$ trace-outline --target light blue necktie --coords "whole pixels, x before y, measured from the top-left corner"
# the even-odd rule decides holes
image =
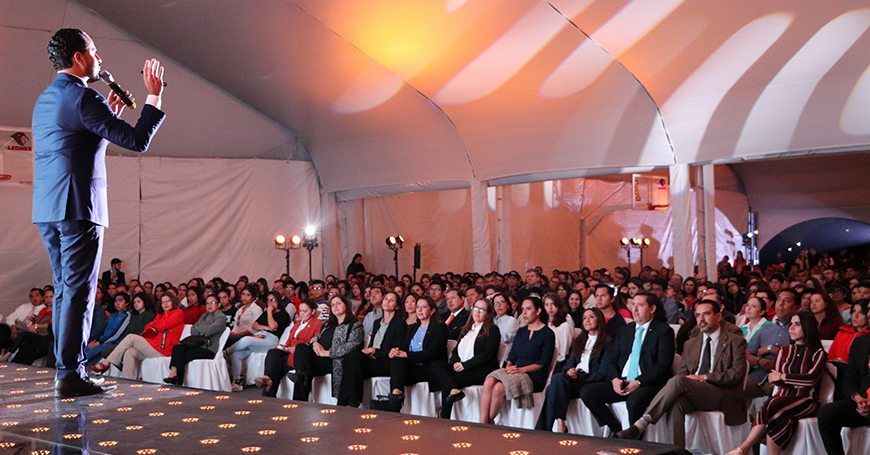
[[[633,344],[629,362],[629,367],[627,377],[628,382],[636,379],[638,375],[638,371],[641,347],[642,347],[642,339],[644,328],[638,326],[636,335]]]

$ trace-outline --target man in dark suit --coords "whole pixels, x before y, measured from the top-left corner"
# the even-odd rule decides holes
[[[111,261],[111,269],[103,272],[101,280],[106,289],[110,284],[126,284],[125,275],[123,271],[121,271],[122,263],[121,259],[117,258],[113,258]]]
[[[671,413],[673,418],[673,444],[685,448],[685,415],[695,411],[723,411],[726,425],[740,425],[747,421],[747,410],[743,392],[743,385],[747,369],[746,356],[746,342],[743,336],[725,330],[720,324],[722,316],[720,306],[716,301],[703,300],[694,306],[693,310],[700,334],[688,339],[677,373],[655,397],[642,418],[618,434],[621,438],[636,439],[641,435],[648,425],[656,423],[664,414]]]
[[[850,351],[843,386],[844,393],[850,398],[825,405],[820,408],[817,418],[820,431],[820,435],[828,455],[845,455],[841,432],[844,427],[853,428],[865,426],[870,426],[870,377],[870,334],[854,338]],[[855,303],[861,303],[865,314],[870,310],[870,300],[862,299]]]
[[[445,318],[445,322],[448,328],[448,340],[457,340],[462,329],[468,320],[469,316],[469,312],[464,305],[465,301],[464,294],[461,289],[453,288],[446,291],[446,303],[449,311]]]
[[[108,99],[86,85],[99,79],[101,61],[93,41],[86,33],[75,29],[61,29],[51,38],[47,51],[54,68],[58,71],[57,78],[38,98],[33,113],[33,131],[35,150],[32,221],[37,225],[48,253],[54,274],[55,295],[53,315],[54,347],[57,370],[55,388],[56,396],[65,397],[100,393],[107,389],[89,379],[84,368],[84,349],[90,329],[102,247],[103,230],[108,226],[105,153],[109,142],[144,153],[165,116],[160,109],[163,71],[156,59],[146,61],[143,71],[148,97],[136,127],[130,126],[119,117],[125,104],[114,92]]]
[[[621,327],[615,338],[615,348],[609,350],[603,362],[609,365],[607,382],[589,384],[582,389],[580,394],[583,402],[595,417],[599,425],[608,427],[612,435],[622,430],[622,425],[607,405],[611,403],[625,401],[628,409],[630,421],[635,421],[641,417],[654,397],[672,375],[672,367],[675,351],[674,331],[669,325],[652,319],[656,309],[661,303],[655,295],[645,291],[640,291],[635,295],[633,312],[634,322]]]

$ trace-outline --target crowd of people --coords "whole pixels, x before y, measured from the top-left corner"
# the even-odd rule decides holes
[[[506,400],[515,400],[518,408],[531,408],[533,392],[546,392],[536,429],[566,433],[569,401],[579,398],[610,437],[636,438],[665,415],[673,415],[673,442],[684,446],[683,416],[695,411],[722,411],[727,425],[739,425],[753,419],[750,437],[731,454],[746,454],[761,441],[773,455],[790,444],[800,418],[819,415],[820,432],[828,454],[844,454],[840,428],[870,425],[870,336],[870,283],[865,268],[802,260],[791,266],[751,267],[740,257],[720,262],[716,282],[699,275],[685,278],[670,270],[645,267],[634,277],[625,268],[568,271],[554,270],[547,277],[540,268],[504,274],[450,273],[397,277],[367,273],[357,257],[344,280],[332,275],[305,283],[284,275],[275,280],[239,278],[235,283],[197,278],[181,284],[127,281],[115,267],[104,275],[97,290],[91,335],[85,348],[91,370],[100,373],[117,366],[124,378],[137,378],[143,358],[171,357],[168,384],[182,385],[187,362],[226,355],[233,391],[242,391],[250,373],[265,396],[275,397],[285,376],[294,381],[293,399],[307,400],[315,377],[332,374],[332,395],[341,406],[360,406],[366,378],[389,377],[389,393],[365,404],[377,409],[400,411],[409,385],[426,381],[431,391],[441,390],[440,417],[449,418],[454,404],[465,398],[464,387],[481,385],[480,422],[493,423]],[[32,288],[29,302],[19,307],[0,324],[1,360],[27,364],[52,354],[52,288]],[[829,369],[835,372],[835,402],[823,406],[819,400],[820,383]],[[244,371],[244,360],[254,353],[265,353],[264,372]],[[625,428],[607,404],[625,401],[632,424]],[[767,397],[755,416],[749,416],[749,399]],[[218,340],[227,327],[231,333],[221,353]],[[180,338],[184,325],[191,325],[190,337]],[[830,350],[823,350],[822,340],[831,340]]]

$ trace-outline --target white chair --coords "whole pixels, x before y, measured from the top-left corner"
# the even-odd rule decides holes
[[[405,400],[401,412],[405,414],[428,417],[435,417],[441,401],[441,391],[431,392],[427,381],[421,381],[421,382],[405,387]]]
[[[798,426],[791,442],[781,453],[785,455],[813,455],[818,453],[823,444],[820,436],[817,417],[802,419],[798,422]],[[860,427],[854,429],[844,428],[841,432],[846,453],[851,454],[865,454],[870,453],[870,427]],[[823,374],[819,397],[819,401],[823,405],[832,402],[834,385],[833,380],[827,374]],[[767,454],[766,445],[761,445],[761,455]]]
[[[231,386],[226,359],[222,353],[231,332],[231,328],[226,328],[220,338],[218,350],[218,354],[212,359],[203,359],[190,361],[187,366],[184,381],[185,386],[201,389],[228,392],[231,390]]]
[[[644,434],[644,440],[654,442],[659,441],[672,440],[673,428],[671,424],[671,416],[667,414],[655,424],[649,425]],[[610,405],[611,410],[620,421],[623,428],[627,428],[634,423],[630,419],[626,403],[624,402],[618,402]],[[681,363],[681,355],[675,354],[672,366],[672,372],[676,373]]]
[[[545,399],[545,391],[533,393],[533,407],[530,409],[522,409],[517,406],[517,400],[506,400],[499,415],[496,418],[494,423],[507,426],[532,430],[534,429]],[[559,352],[555,346],[552,361],[548,368],[548,384],[553,372]]]
[[[480,399],[482,391],[482,385],[468,386],[462,389],[466,396],[464,399],[454,403],[450,419],[475,423],[480,423]],[[508,345],[502,342],[499,346],[497,357],[499,360],[499,366],[501,366],[509,353]]]
[[[151,358],[143,360],[140,369],[140,376],[142,381],[153,383],[163,384],[163,379],[169,376],[171,357],[166,356],[164,357]],[[193,325],[185,324],[180,339],[183,339],[189,336]]]
[[[337,398],[332,397],[332,375],[328,374],[324,376],[316,376],[312,383],[312,388],[307,401],[309,401],[321,404],[333,405],[337,405]],[[286,376],[280,382],[276,397],[282,399],[292,400],[295,387],[295,383]]]
[[[245,377],[245,381],[247,385],[252,385],[255,383],[255,379],[264,375],[265,363],[267,352],[258,352],[250,354],[246,359],[243,360],[243,368],[242,372]],[[278,344],[282,344],[286,343],[290,336],[291,325],[286,328],[279,340]]]

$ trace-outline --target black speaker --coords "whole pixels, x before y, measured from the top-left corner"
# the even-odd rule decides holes
[[[416,269],[420,269],[421,267],[421,245],[420,243],[416,243],[414,247],[414,268]]]

